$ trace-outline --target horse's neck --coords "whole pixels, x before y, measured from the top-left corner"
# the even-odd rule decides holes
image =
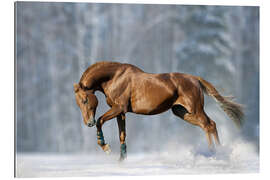
[[[103,84],[110,80],[114,75],[117,69],[117,67],[105,67],[103,68],[95,69],[91,71],[89,71],[87,75],[85,77],[81,82],[82,86],[88,89],[98,90],[102,90],[99,88],[102,88],[102,84]]]

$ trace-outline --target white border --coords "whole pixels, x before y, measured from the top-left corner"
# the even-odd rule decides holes
[[[270,151],[269,146],[270,142],[269,138],[270,126],[270,117],[268,113],[269,109],[269,105],[268,100],[270,100],[269,95],[270,90],[269,85],[269,62],[270,60],[269,55],[270,45],[269,32],[270,34],[269,22],[270,12],[268,0],[180,0],[159,0],[157,4],[175,4],[198,5],[213,5],[260,6],[260,54],[260,120],[261,134],[260,138],[261,142],[261,153],[260,155],[261,165],[259,174],[231,175],[199,175],[165,176],[155,176],[133,177],[128,177],[130,179],[135,179],[139,178],[146,179],[152,178],[159,179],[169,178],[176,179],[182,178],[189,179],[211,179],[224,178],[237,179],[241,178],[248,179],[253,179],[257,178],[262,179],[267,179],[270,171],[269,156]],[[13,167],[14,165],[14,87],[14,1],[2,0],[0,5],[1,21],[0,36],[1,34],[1,66],[0,77],[1,89],[0,98],[1,106],[0,143],[1,147],[0,154],[0,164],[1,171],[0,175],[1,179],[12,179],[14,175]],[[154,4],[158,1],[150,0],[136,0],[131,1],[117,0],[89,1],[81,0],[79,2],[127,3],[133,3]],[[96,179],[126,179],[127,177],[100,177]],[[84,178],[40,178],[43,179],[86,179]],[[74,2],[74,0],[67,0],[61,1],[56,2]],[[39,1],[44,2],[44,0]]]
[[[240,6],[260,6],[262,2],[261,0],[260,1],[258,0],[77,0],[79,1],[71,0],[51,0],[53,1],[47,0],[40,0],[37,2],[77,2],[75,3],[82,2],[87,2],[106,3],[126,3],[145,4],[169,4],[196,5],[224,5],[229,6],[227,5]],[[26,1],[34,1],[32,0],[23,0]],[[36,1],[38,0],[33,0]]]
[[[0,18],[1,26],[0,30],[1,42],[0,50],[1,48],[1,61],[0,80],[1,88],[0,99],[1,105],[0,136],[0,142],[1,146],[0,151],[0,167],[1,171],[0,176],[4,179],[9,179],[13,177],[14,173],[13,166],[14,168],[14,50],[14,25],[13,16],[14,18],[13,1],[5,2],[1,2]]]

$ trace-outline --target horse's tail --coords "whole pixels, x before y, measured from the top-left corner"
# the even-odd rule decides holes
[[[232,101],[233,97],[225,97],[220,95],[213,85],[202,78],[201,77],[197,77],[204,92],[208,95],[212,97],[218,102],[220,106],[235,124],[240,128],[243,124],[244,113],[243,112],[243,106],[240,104],[236,103]]]

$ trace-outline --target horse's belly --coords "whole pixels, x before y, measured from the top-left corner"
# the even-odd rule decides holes
[[[131,101],[132,112],[139,114],[152,115],[161,113],[170,109],[176,98],[175,94],[166,92],[159,91],[157,88],[157,90],[144,93],[137,94],[137,96],[132,98]]]

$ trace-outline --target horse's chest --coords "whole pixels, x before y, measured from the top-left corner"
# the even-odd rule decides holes
[[[113,83],[109,85],[105,90],[106,99],[107,103],[109,106],[113,106],[115,104],[120,104],[122,105],[127,103],[129,98],[129,86],[124,84],[125,85],[121,84],[120,85],[114,84]]]

